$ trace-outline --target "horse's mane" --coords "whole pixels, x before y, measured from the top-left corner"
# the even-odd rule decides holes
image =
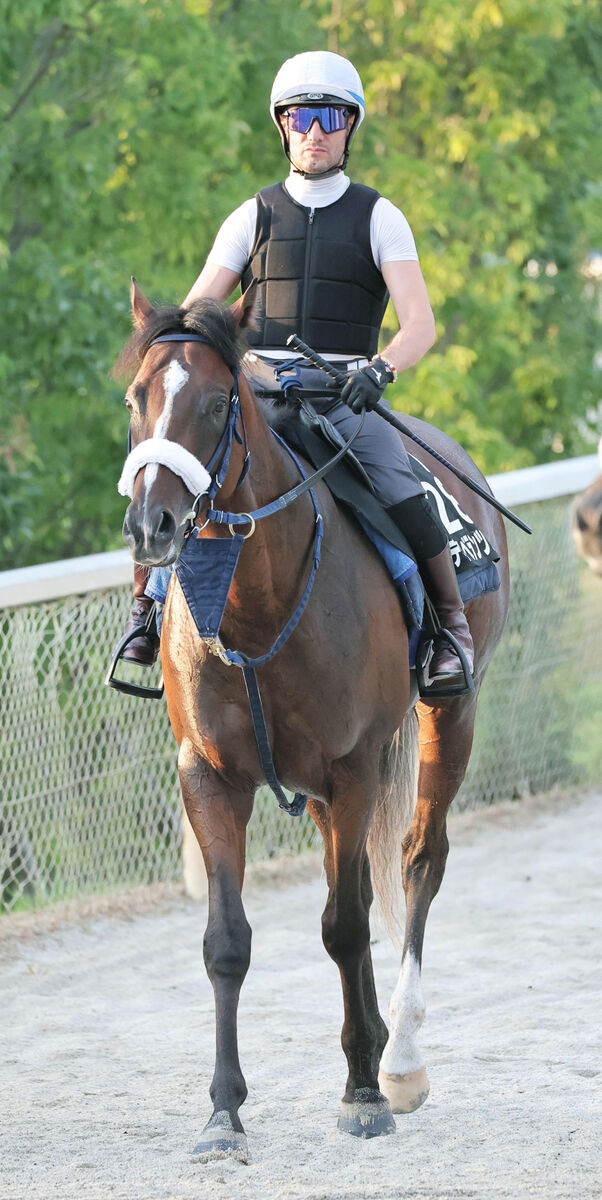
[[[119,380],[130,379],[135,375],[154,339],[165,334],[180,333],[195,333],[206,338],[215,348],[231,371],[238,369],[247,348],[237,324],[228,307],[214,300],[208,298],[195,301],[188,308],[166,305],[153,310],[143,327],[135,330],[125,345],[112,370],[113,377]]]

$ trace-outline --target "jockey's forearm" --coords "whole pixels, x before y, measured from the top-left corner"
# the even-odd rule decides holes
[[[422,358],[435,342],[436,337],[434,320],[430,316],[411,322],[406,323],[398,332],[382,353],[384,357],[392,362],[399,372],[403,371],[415,365]]]

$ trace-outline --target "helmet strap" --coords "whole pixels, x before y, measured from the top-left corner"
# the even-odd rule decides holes
[[[333,176],[346,169],[349,157],[349,144],[351,133],[348,136],[343,155],[342,161],[325,172],[319,172],[313,173],[304,171],[295,165],[290,156],[290,151],[287,139],[282,128],[280,129],[284,150],[294,172],[309,180],[314,179],[325,179]]]

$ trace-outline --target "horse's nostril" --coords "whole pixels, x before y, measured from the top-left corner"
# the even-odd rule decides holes
[[[175,521],[172,515],[169,511],[163,510],[161,514],[161,518],[158,524],[157,531],[158,536],[163,537],[172,536],[175,531]]]

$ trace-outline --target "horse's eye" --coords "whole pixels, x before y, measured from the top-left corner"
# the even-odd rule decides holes
[[[214,403],[214,412],[217,414],[221,414],[224,410],[227,404],[227,399],[224,397],[218,397]]]
[[[126,395],[124,398],[124,404],[127,410],[131,413],[133,412],[133,405],[131,399]]]

